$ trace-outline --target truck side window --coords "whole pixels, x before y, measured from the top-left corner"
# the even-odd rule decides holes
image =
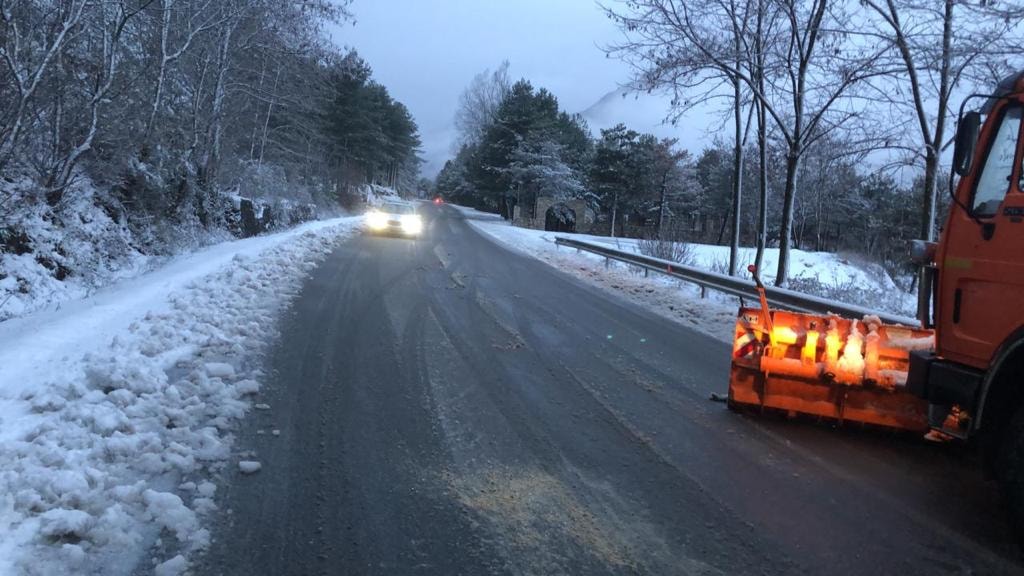
[[[1004,114],[995,138],[990,147],[974,193],[972,208],[977,216],[991,216],[996,214],[1010,187],[1022,117],[1022,107],[1016,106],[1007,110]]]

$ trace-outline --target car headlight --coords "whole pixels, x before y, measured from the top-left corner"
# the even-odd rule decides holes
[[[366,222],[371,229],[382,229],[386,227],[387,223],[387,215],[383,213],[375,211],[372,211],[366,214]]]
[[[408,234],[419,234],[422,230],[422,220],[419,214],[406,214],[401,217],[401,223],[403,231]]]

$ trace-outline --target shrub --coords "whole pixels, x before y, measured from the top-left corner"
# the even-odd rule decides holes
[[[879,310],[891,313],[913,316],[916,312],[900,290],[890,291],[868,288],[851,279],[844,282],[824,283],[815,278],[809,277],[798,277],[789,279],[786,287],[791,290],[839,302],[861,306],[873,310]]]
[[[692,266],[695,261],[695,252],[690,244],[683,242],[653,238],[648,238],[639,240],[638,246],[641,254],[652,257],[676,262],[683,265]]]

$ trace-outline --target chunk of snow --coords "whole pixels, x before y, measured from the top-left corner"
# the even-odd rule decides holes
[[[143,492],[143,500],[146,506],[146,511],[158,525],[174,533],[180,541],[185,541],[197,527],[197,520],[193,511],[186,506],[181,498],[175,494],[167,492],[160,492],[150,489]]]
[[[206,374],[212,377],[225,379],[229,378],[233,378],[235,374],[235,369],[231,364],[220,362],[205,363]]]
[[[197,486],[197,493],[203,497],[212,498],[216,491],[216,485],[208,481],[204,481]]]
[[[79,538],[84,538],[87,531],[94,523],[94,517],[81,510],[57,508],[46,511],[40,515],[40,533],[45,536],[53,538],[61,538],[72,536]]]
[[[235,383],[235,390],[240,395],[249,395],[258,393],[261,385],[256,381],[252,379],[244,379]]]
[[[880,370],[879,373],[883,380],[890,381],[893,385],[902,387],[907,385],[908,373],[904,371],[896,370]]]
[[[247,460],[243,460],[238,463],[238,467],[241,473],[246,474],[253,474],[261,470],[262,466],[260,462],[256,461]]]
[[[154,567],[154,576],[178,576],[184,572],[187,569],[188,565],[186,558],[179,554],[168,560],[159,564]]]
[[[890,339],[887,343],[888,347],[909,351],[926,351],[935,349],[935,339],[933,334],[928,336],[917,338],[896,338]]]

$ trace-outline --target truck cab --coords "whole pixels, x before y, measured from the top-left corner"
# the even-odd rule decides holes
[[[933,319],[921,318],[924,325],[935,325],[935,352],[912,352],[907,389],[928,401],[931,427],[962,437],[978,437],[990,469],[1000,481],[1019,533],[1024,535],[1024,165],[1024,72],[1005,79],[978,112],[961,113],[955,141],[953,172],[960,177],[939,243],[922,251],[933,274]]]

